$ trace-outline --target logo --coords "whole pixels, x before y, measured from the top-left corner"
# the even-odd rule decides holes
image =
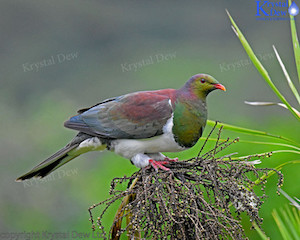
[[[290,20],[290,16],[288,15],[295,16],[299,13],[299,8],[295,2],[294,0],[290,6],[289,7],[288,0],[275,2],[276,1],[271,1],[265,0],[267,1],[256,1],[256,20]]]
[[[294,1],[293,1],[291,5],[288,10],[288,11],[290,15],[295,16],[299,13],[299,8]]]

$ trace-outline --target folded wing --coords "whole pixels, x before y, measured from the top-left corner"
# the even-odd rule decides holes
[[[80,114],[73,117],[65,122],[65,127],[80,131],[91,135],[109,139],[139,139],[148,138],[163,134],[163,127],[172,115],[172,100],[175,90],[171,89],[166,90],[139,92],[133,93],[106,100],[90,108],[79,110]]]

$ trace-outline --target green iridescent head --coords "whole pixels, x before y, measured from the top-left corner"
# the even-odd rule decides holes
[[[192,76],[185,86],[186,87],[194,94],[198,97],[203,98],[204,98],[208,95],[207,94],[216,89],[220,89],[221,90],[226,91],[226,88],[221,84],[214,78],[211,76],[207,74],[197,74],[193,76]]]

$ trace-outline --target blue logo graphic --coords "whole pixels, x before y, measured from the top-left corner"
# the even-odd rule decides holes
[[[295,16],[299,13],[299,8],[295,2],[294,0],[290,6],[289,7],[288,0],[282,1],[271,1],[267,0],[261,1],[262,0],[257,0],[256,3],[256,12],[257,20],[290,20],[290,16],[288,15]]]
[[[289,14],[293,16],[296,16],[299,12],[299,8],[294,1],[293,1],[288,10]]]

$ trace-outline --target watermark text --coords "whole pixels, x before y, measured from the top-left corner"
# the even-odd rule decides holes
[[[77,59],[79,54],[78,52],[74,52],[70,53],[61,53],[54,55],[48,57],[37,62],[31,62],[33,63],[27,62],[22,64],[23,71],[26,72],[38,72],[43,68],[57,64],[59,64]]]
[[[253,64],[249,57],[246,59],[241,59],[237,61],[230,63],[228,63],[224,62],[219,64],[219,67],[221,72],[232,71],[236,71],[236,70],[250,65]],[[276,56],[272,53],[266,53],[262,54],[258,54],[257,57],[260,61],[266,61],[274,58]]]
[[[43,178],[39,179],[34,178],[26,180],[22,182],[24,187],[24,188],[36,186],[35,187],[41,186],[39,185],[44,184],[50,182],[67,177],[70,177],[78,174],[78,169],[76,168],[77,169],[73,169],[65,170],[59,169],[55,171],[49,175]]]
[[[58,232],[42,231],[33,231],[13,232],[6,232],[0,233],[0,239],[13,240],[35,240],[39,239],[52,240],[59,240],[66,239],[64,240],[73,239],[98,239],[103,238],[101,233],[99,232],[81,232],[77,231],[73,230],[75,231]]]
[[[149,56],[149,57],[143,59],[136,62],[128,63],[122,63],[121,66],[122,72],[128,72],[133,71],[135,72],[144,67],[147,66],[163,62],[172,60],[176,58],[176,52],[172,52],[174,53],[167,53],[165,54],[161,53]]]

